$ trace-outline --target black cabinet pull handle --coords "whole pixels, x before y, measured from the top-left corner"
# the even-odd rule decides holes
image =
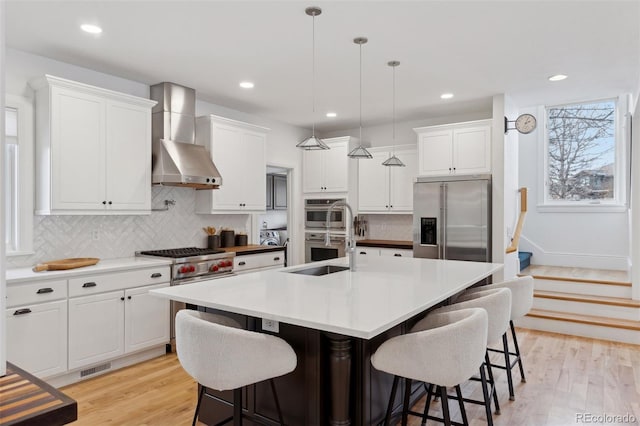
[[[132,299],[132,296],[128,296],[127,299],[130,300]]]
[[[40,294],[51,293],[55,291],[51,288],[42,288],[37,290],[37,294]]]
[[[244,261],[242,261],[238,263],[239,266],[243,266],[247,263]]]
[[[365,255],[368,253],[364,251],[361,251],[360,253],[361,255]]]
[[[123,301],[126,299],[123,297],[121,297],[120,300]]]
[[[279,255],[278,257],[274,257],[274,259],[272,260],[276,261],[280,260],[280,259]]]
[[[395,253],[394,256],[397,257],[402,257],[402,254],[399,253]]]
[[[153,273],[151,276],[151,278],[157,278],[162,277],[162,274],[160,273]]]
[[[98,285],[94,282],[87,282],[82,285],[83,289],[84,288],[96,287]]]
[[[24,309],[19,309],[14,312],[13,315],[20,315],[27,314],[33,312],[28,308],[22,308]]]

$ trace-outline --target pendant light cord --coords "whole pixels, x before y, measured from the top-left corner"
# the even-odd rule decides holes
[[[392,82],[393,94],[392,107],[393,111],[392,116],[393,114],[392,122],[393,120],[392,129],[392,137],[393,143],[392,154],[395,155],[395,117],[396,113],[395,102],[395,66],[392,67],[393,77],[393,84]]]
[[[315,137],[315,15],[313,15],[312,20],[313,24],[312,25],[312,137]]]
[[[359,120],[359,144],[362,144],[362,44],[359,45],[360,49],[360,69],[359,67],[360,78],[359,91],[360,89],[359,100],[360,105]]]

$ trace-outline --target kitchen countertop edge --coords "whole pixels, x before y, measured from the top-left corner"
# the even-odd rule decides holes
[[[242,246],[228,247],[221,248],[229,252],[234,252],[236,256],[240,256],[253,254],[268,253],[266,252],[285,251],[285,246],[251,245],[246,246]]]
[[[356,246],[367,247],[389,248],[402,249],[406,249],[413,250],[413,241],[397,240],[376,240],[368,239],[366,240],[360,240],[356,241]]]

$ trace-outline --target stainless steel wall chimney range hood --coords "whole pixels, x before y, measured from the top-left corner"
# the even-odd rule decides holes
[[[152,184],[189,187],[200,189],[217,189],[222,183],[222,177],[211,159],[211,155],[203,146],[195,144],[195,90],[169,82],[163,82],[150,87],[150,97],[158,103],[152,108]]]

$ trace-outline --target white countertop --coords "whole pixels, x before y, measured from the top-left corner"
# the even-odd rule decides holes
[[[129,257],[125,258],[121,258],[101,260],[95,265],[72,269],[56,271],[51,271],[33,272],[31,267],[6,269],[6,280],[7,284],[12,284],[24,282],[32,282],[37,280],[60,279],[65,279],[77,276],[99,273],[103,273],[151,267],[170,265],[172,260],[140,257]]]
[[[311,276],[287,272],[325,264],[348,265],[348,260],[344,258],[274,270],[251,273],[154,290],[150,293],[175,300],[222,310],[360,338],[369,339],[429,308],[501,269],[503,265],[499,264],[382,256],[358,258],[357,272],[346,271],[320,276]]]

